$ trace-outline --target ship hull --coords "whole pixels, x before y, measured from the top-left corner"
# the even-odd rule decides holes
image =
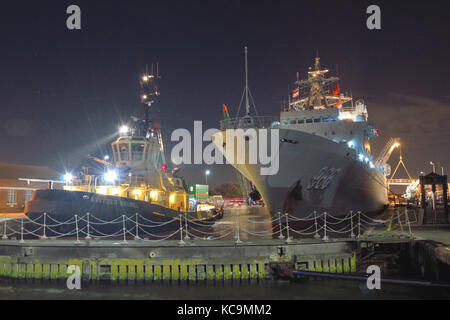
[[[300,131],[280,128],[279,133],[280,140],[279,147],[279,171],[274,175],[261,175],[261,164],[233,164],[234,167],[253,183],[258,190],[272,215],[282,212],[286,212],[297,217],[304,217],[310,215],[313,211],[326,212],[335,216],[345,216],[350,211],[360,211],[366,213],[373,213],[382,211],[387,203],[387,196],[386,179],[378,170],[370,168],[368,164],[358,160],[354,150],[348,147],[346,143],[338,143],[325,138]],[[244,149],[237,145],[234,150],[225,150],[222,146],[218,146],[229,161],[232,153],[236,156],[240,152],[249,153],[249,147],[247,141]],[[226,142],[226,131],[220,133],[224,142]]]
[[[190,221],[206,226],[212,225],[216,219],[221,218],[221,210],[215,210],[207,212],[182,212],[147,202],[121,197],[84,192],[48,189],[50,190],[36,190],[30,201],[26,202],[24,212],[33,224],[44,225],[44,213],[46,214],[47,236],[58,236],[65,235],[70,231],[75,230],[77,226],[74,218],[77,214],[78,229],[87,234],[87,213],[90,221],[89,236],[102,237],[109,235],[123,235],[124,222],[126,230],[133,230],[132,234],[136,234],[136,216],[139,224],[139,231],[142,237],[168,235],[180,229],[179,219]],[[129,231],[126,236],[131,236]]]

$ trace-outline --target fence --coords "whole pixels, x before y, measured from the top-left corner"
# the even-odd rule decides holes
[[[4,218],[3,225],[2,240],[17,239],[22,243],[26,240],[71,240],[78,244],[83,240],[121,239],[121,244],[127,244],[129,240],[150,241],[160,241],[177,239],[180,246],[192,239],[199,240],[228,240],[233,239],[238,244],[243,242],[242,234],[252,239],[278,239],[289,243],[295,240],[308,239],[314,239],[326,241],[336,238],[352,238],[359,239],[370,236],[375,227],[386,228],[386,230],[377,229],[376,236],[383,237],[395,230],[400,231],[401,235],[413,237],[408,211],[402,212],[398,211],[386,221],[376,220],[359,211],[351,211],[345,216],[337,217],[325,212],[319,213],[315,211],[302,218],[279,212],[268,221],[251,219],[235,214],[232,219],[229,227],[219,232],[212,226],[199,221],[188,220],[187,216],[180,216],[164,222],[151,220],[137,213],[133,216],[122,216],[110,221],[100,219],[89,213],[82,215],[75,215],[67,221],[59,221],[54,217],[46,213],[34,219],[26,217],[14,223]]]

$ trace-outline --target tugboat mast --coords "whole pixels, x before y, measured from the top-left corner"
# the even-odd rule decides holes
[[[150,126],[152,121],[150,119],[150,109],[153,103],[155,103],[156,98],[160,96],[160,92],[159,90],[157,81],[161,78],[159,74],[159,65],[157,62],[156,67],[156,75],[154,74],[153,69],[153,63],[152,65],[150,74],[148,71],[148,65],[146,68],[146,72],[141,78],[140,84],[141,88],[141,101],[144,105],[144,110],[145,118],[143,123],[144,125],[144,136],[149,137],[150,133]]]

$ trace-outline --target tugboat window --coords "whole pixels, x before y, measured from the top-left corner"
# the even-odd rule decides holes
[[[133,143],[132,146],[132,161],[140,161],[143,159],[144,145],[145,144],[137,143]]]
[[[127,143],[122,143],[119,145],[120,157],[120,161],[129,161],[129,144]]]

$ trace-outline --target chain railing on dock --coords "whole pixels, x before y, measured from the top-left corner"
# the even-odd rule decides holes
[[[147,217],[137,212],[133,215],[123,215],[109,221],[88,213],[75,215],[65,221],[59,221],[57,216],[45,213],[32,219],[28,217],[20,218],[20,227],[5,218],[0,228],[1,232],[1,240],[18,239],[22,243],[28,240],[54,240],[59,239],[66,240],[75,239],[75,243],[79,244],[93,240],[122,239],[121,245],[129,245],[129,240],[140,241],[153,241],[178,240],[178,245],[185,245],[188,240],[234,240],[237,245],[248,239],[278,239],[289,244],[300,239],[312,239],[324,241],[339,238],[360,240],[366,237],[374,236],[385,237],[393,234],[413,238],[408,210],[401,213],[399,209],[388,219],[383,221],[374,219],[360,211],[350,211],[346,214],[341,216],[334,216],[326,212],[319,213],[317,209],[304,217],[296,217],[288,213],[278,212],[269,219],[252,219],[235,213],[229,228],[216,228],[213,221],[207,222],[189,219],[187,214],[181,214],[176,218],[165,217],[159,221]]]

